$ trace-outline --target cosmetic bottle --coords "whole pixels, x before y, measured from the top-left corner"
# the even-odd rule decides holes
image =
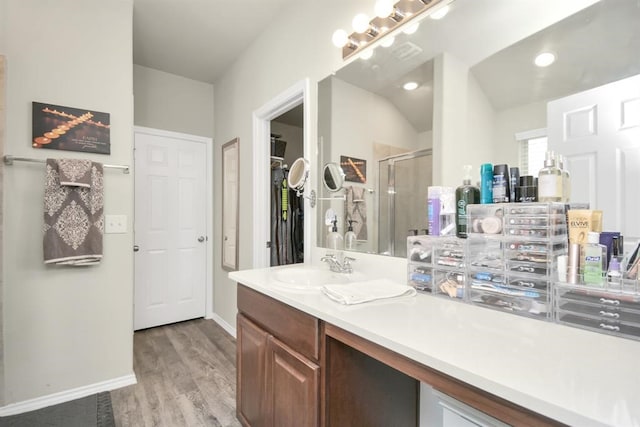
[[[337,250],[343,250],[343,239],[342,234],[338,233],[337,222],[337,217],[334,217],[333,224],[331,231],[327,235],[326,240],[326,244],[328,249]]]
[[[493,172],[492,188],[493,196],[493,203],[508,203],[510,199],[510,183],[509,170],[508,165],[504,164],[494,165]]]
[[[518,201],[516,197],[516,189],[519,184],[519,180],[520,176],[518,167],[512,167],[509,169],[510,185],[510,202],[516,202]]]
[[[622,257],[620,251],[620,241],[618,237],[614,237],[612,244],[612,254],[610,259],[608,268],[607,273],[607,283],[608,287],[612,288],[616,288],[621,285],[622,275],[621,259]]]
[[[583,244],[581,248],[581,256],[580,258],[583,282],[588,285],[601,286],[603,285],[603,277],[606,271],[605,267],[606,257],[606,246],[599,244],[599,232],[588,232],[587,243]]]
[[[456,189],[456,236],[460,238],[467,238],[467,204],[480,204],[480,190],[471,184],[471,175],[472,165],[466,165],[462,167],[464,171],[463,180],[463,184]]]
[[[545,156],[544,167],[538,172],[538,200],[541,202],[560,202],[563,200],[562,181],[562,172],[557,166],[552,152],[547,151]]]
[[[486,163],[481,165],[480,173],[481,179],[480,187],[481,197],[480,204],[489,204],[493,203],[493,167],[491,163]]]
[[[571,181],[570,174],[567,168],[566,159],[563,155],[558,155],[558,166],[561,171],[562,175],[562,184],[563,202],[568,203],[570,202],[571,186]]]
[[[351,250],[355,249],[356,243],[356,235],[354,231],[353,230],[353,226],[352,224],[357,221],[355,221],[350,219],[346,221],[348,221],[348,229],[346,233],[345,232],[344,241],[345,249],[350,250]],[[417,235],[417,231],[416,229],[416,233]]]
[[[519,184],[515,190],[515,202],[521,202],[525,203],[537,201],[537,188],[534,177],[529,175],[525,175],[520,177],[519,178]]]

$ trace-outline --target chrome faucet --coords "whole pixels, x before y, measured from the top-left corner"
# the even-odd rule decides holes
[[[331,271],[338,273],[345,273],[349,274],[354,272],[351,263],[357,259],[347,256],[342,257],[342,263],[336,254],[328,254],[321,258],[321,262],[327,262]]]

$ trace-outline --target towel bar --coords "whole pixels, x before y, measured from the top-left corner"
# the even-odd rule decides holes
[[[23,157],[18,157],[10,155],[4,155],[3,159],[5,164],[9,166],[12,165],[14,161],[18,161],[36,163],[41,163],[43,164],[47,162],[42,159],[38,159]],[[103,168],[121,169],[124,174],[129,174],[129,165],[117,165],[103,164]]]

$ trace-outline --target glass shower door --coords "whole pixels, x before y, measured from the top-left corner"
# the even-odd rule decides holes
[[[379,208],[379,252],[393,256],[406,257],[406,237],[410,234],[410,230],[422,230],[427,228],[427,188],[432,185],[432,153],[430,149],[390,157],[379,162],[380,203]]]

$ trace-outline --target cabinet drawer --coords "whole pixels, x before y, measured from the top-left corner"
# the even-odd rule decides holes
[[[240,284],[238,284],[237,298],[238,310],[273,335],[286,344],[305,356],[315,360],[319,359],[320,346],[319,331],[319,320],[283,303]]]

